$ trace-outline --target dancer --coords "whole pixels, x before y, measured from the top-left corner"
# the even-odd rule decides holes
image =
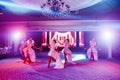
[[[63,64],[67,64],[68,62],[73,64],[77,64],[76,63],[72,61],[72,51],[68,48],[70,47],[69,40],[70,39],[66,39],[64,44],[64,48],[62,52],[64,53],[65,63]]]
[[[96,48],[95,49],[96,44],[95,39],[93,39],[89,41],[90,46],[88,50],[87,51],[88,59],[91,60],[98,60],[98,54]]]
[[[50,45],[50,50],[48,54],[49,57],[48,62],[48,69],[50,66],[51,60],[55,61],[56,63],[54,68],[56,69],[60,69],[64,68],[64,65],[62,63],[62,59],[61,61],[60,55],[55,49],[57,48],[56,41],[57,40],[51,40]]]
[[[25,49],[24,47],[24,51],[25,57],[24,64],[26,62],[30,63],[31,62],[36,62],[36,57],[34,49],[32,47],[36,48],[37,49],[41,49],[39,48],[38,48],[34,45],[34,40],[31,39],[33,38],[29,38],[27,41],[27,45]]]
[[[24,54],[25,59],[24,57],[24,62],[22,63],[30,64],[31,61],[30,58],[27,45],[26,46],[23,50]]]
[[[19,50],[20,52],[20,57],[23,61],[25,57],[24,56],[24,51],[22,50],[26,47],[26,43],[27,44],[25,39],[24,38],[21,42]]]

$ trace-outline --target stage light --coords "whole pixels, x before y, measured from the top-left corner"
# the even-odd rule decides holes
[[[72,61],[76,61],[83,60],[87,60],[86,54],[72,54]],[[65,62],[64,58],[63,60],[62,58],[62,62]]]
[[[51,34],[51,33],[50,31],[50,36],[49,36],[51,40],[52,39],[56,39],[58,43],[59,48],[60,47],[63,47],[64,45],[64,43],[65,39],[69,39],[70,40],[70,44],[74,46],[76,46],[76,41],[75,43],[76,37],[76,33],[75,31],[73,35],[72,36],[72,32],[55,32],[53,36]],[[51,37],[51,36],[53,37],[51,38]]]
[[[112,35],[111,32],[105,32],[104,35],[104,37],[108,40],[112,39]]]
[[[102,39],[106,41],[106,42],[110,42],[113,41],[114,37],[115,36],[113,31],[109,30],[102,32]]]
[[[87,54],[73,54],[72,57],[73,62],[74,61],[83,60],[87,60],[86,55]]]
[[[3,15],[2,11],[1,13],[0,11],[0,15]]]
[[[86,56],[86,54],[72,54],[72,61],[76,61],[83,60],[88,60]],[[61,56],[62,62],[63,64],[65,62],[63,53]],[[55,64],[55,62],[51,63],[54,64]]]
[[[102,44],[105,44],[107,49],[108,57],[108,58],[112,58],[112,46],[114,45],[115,41],[116,34],[114,30],[115,29],[103,28],[105,29],[100,32],[100,36],[103,38],[99,39],[102,41]]]
[[[20,32],[17,32],[13,33],[13,39],[15,40],[19,40],[21,38],[22,34]]]

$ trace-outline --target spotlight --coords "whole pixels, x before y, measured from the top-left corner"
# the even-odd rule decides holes
[[[114,37],[115,39],[115,33],[111,30],[103,32],[103,41],[104,39],[107,45],[108,57],[108,58],[112,58],[112,46],[115,41]]]
[[[0,15],[4,14],[3,13],[2,9],[0,7]]]
[[[73,62],[74,61],[83,60],[87,60],[86,55],[87,54],[73,54],[72,57]]]
[[[3,15],[3,10],[5,7],[0,5],[0,15]]]
[[[113,31],[111,30],[106,30],[101,32],[102,40],[108,43],[113,41],[114,37],[115,36]]]
[[[111,40],[113,36],[112,32],[107,32],[109,31],[105,32],[104,31],[104,35],[105,39],[110,40]]]
[[[13,40],[19,40],[21,38],[22,34],[20,32],[16,32],[14,33],[13,34]]]
[[[1,13],[0,11],[0,15],[3,15],[2,11]]]

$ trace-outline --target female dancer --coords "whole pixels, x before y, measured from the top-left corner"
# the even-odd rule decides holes
[[[24,59],[25,58],[23,49],[26,47],[26,43],[27,45],[25,38],[22,42],[21,40],[20,48],[19,49],[20,53],[20,57],[23,61]]]
[[[63,64],[67,64],[68,62],[73,64],[77,64],[76,63],[72,61],[72,51],[68,48],[70,47],[69,40],[70,39],[66,39],[65,42],[63,51],[64,53],[65,63]]]
[[[36,62],[36,58],[34,49],[32,47],[36,48],[36,46],[34,44],[34,40],[31,39],[33,38],[29,38],[27,41],[27,45],[25,49],[24,47],[25,60],[24,59],[24,64],[26,61],[30,63],[31,62]],[[39,49],[38,47],[37,49]]]
[[[48,62],[48,69],[50,66],[51,60],[55,61],[56,63],[54,68],[56,69],[60,69],[64,68],[64,65],[62,63],[62,59],[61,61],[60,55],[55,49],[57,48],[56,41],[57,40],[51,40],[50,45],[50,50],[48,54],[49,57]]]
[[[87,53],[89,60],[98,60],[98,55],[96,47],[95,49],[96,44],[95,39],[94,39],[90,40],[89,44],[90,42],[90,47],[87,51]]]

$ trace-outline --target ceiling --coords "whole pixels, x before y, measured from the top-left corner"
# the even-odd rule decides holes
[[[69,5],[70,6],[70,10],[73,11],[81,9],[86,8],[90,6],[94,5],[102,1],[103,0],[73,0],[75,1],[71,0],[11,0],[14,2],[18,4],[25,5],[39,9],[42,8],[39,6],[41,6],[47,2],[48,1],[57,1],[61,2],[60,1],[65,3],[63,4]],[[66,7],[61,7],[64,8]],[[77,4],[79,5],[76,5]]]
[[[0,21],[38,21],[55,20],[120,20],[120,15],[119,17],[120,11],[120,7],[119,9],[120,5],[119,7],[120,3],[120,0],[73,0],[75,1],[71,0],[65,0],[65,3],[70,5],[71,7],[70,6],[71,13],[67,15],[60,15],[54,16],[53,14],[47,15],[47,16],[40,11],[39,5],[41,5],[46,1],[44,0],[0,0]]]

